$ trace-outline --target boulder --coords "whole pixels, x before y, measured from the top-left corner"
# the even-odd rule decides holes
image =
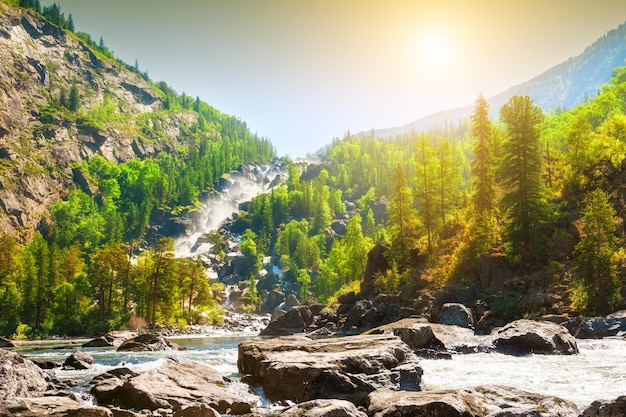
[[[366,333],[374,333],[393,334],[400,337],[408,346],[416,352],[420,353],[424,350],[433,350],[437,352],[474,353],[479,350],[480,342],[472,330],[457,326],[429,323],[423,319],[406,318],[371,330]]]
[[[43,360],[31,359],[32,362],[41,369],[45,370],[49,370],[57,368],[60,365],[55,362],[56,361],[48,360]]]
[[[140,374],[118,378],[124,383],[112,382],[112,378],[108,376],[97,382],[92,391],[95,395],[104,391],[99,389],[99,384],[108,384],[112,389],[108,390],[105,396],[96,396],[99,404],[106,405],[119,405],[126,408],[155,410],[160,408],[171,409],[175,412],[196,405],[204,405],[213,408],[222,414],[242,414],[249,413],[251,409],[250,403],[242,400],[239,395],[229,392],[226,388],[226,383],[219,372],[205,364],[188,361],[178,361],[168,363]]]
[[[440,324],[456,326],[473,329],[474,327],[474,319],[471,310],[464,305],[459,303],[444,303],[439,316],[439,322]]]
[[[478,269],[479,281],[482,288],[486,291],[497,291],[502,289],[506,283],[513,279],[513,274],[509,263],[505,254],[503,253],[497,252],[495,253],[484,253],[480,255]]]
[[[157,351],[180,350],[186,350],[186,348],[170,341],[160,334],[150,333],[146,333],[130,339],[123,342],[117,349],[118,352],[127,351]]]
[[[2,337],[0,337],[0,348],[11,348],[16,346],[9,340]]]
[[[579,352],[575,338],[569,334],[566,328],[558,324],[546,321],[537,321],[522,319],[510,323],[500,329],[494,331],[490,336],[489,340],[495,349],[502,353],[521,355],[533,353],[538,354],[576,354]]]
[[[92,379],[91,384],[93,384],[90,392],[98,402],[100,404],[114,404],[119,392],[119,391],[127,380],[138,375],[137,373],[127,368],[115,368],[103,374],[101,374]]]
[[[10,398],[0,402],[0,416],[38,417],[43,416],[66,417],[113,417],[114,413],[105,407],[87,405],[67,397],[39,397],[37,398]]]
[[[262,305],[262,311],[268,312],[272,312],[275,308],[285,301],[285,294],[280,290],[274,289],[269,292]]]
[[[331,398],[347,400],[357,405],[364,405],[368,394],[376,389],[383,388],[410,390],[420,390],[422,371],[417,362],[417,358],[400,339],[392,335],[367,335],[313,340],[302,336],[281,337],[272,339],[244,341],[240,343],[237,364],[240,372],[255,377],[263,388],[266,396],[271,402],[284,401],[304,402],[315,399]]]
[[[552,417],[578,417],[580,410],[572,403],[556,397],[545,396],[524,391],[515,388],[496,386],[478,386],[480,387],[458,390],[444,390],[417,392],[411,392],[384,390],[378,390],[370,394],[368,398],[368,415],[375,417],[409,416],[418,417],[444,416],[449,417],[527,417],[531,416]]]
[[[312,324],[313,320],[313,316],[308,306],[299,306],[291,309],[283,314],[275,316],[265,329],[260,332],[260,336],[269,336],[290,335],[304,332],[308,326]]]
[[[48,386],[46,375],[42,370],[31,361],[22,357],[15,353],[0,349],[0,402],[17,397],[38,397],[43,395]]]
[[[622,417],[626,416],[626,396],[621,396],[616,399],[612,401],[594,401],[583,413],[580,417]]]
[[[87,342],[82,345],[84,347],[119,347],[123,342],[136,335],[130,332],[124,332],[120,334],[118,333],[107,333],[104,335]]]
[[[75,351],[66,359],[62,366],[62,369],[67,370],[83,370],[88,369],[92,366],[94,362],[93,357],[89,353],[81,351]]]
[[[599,317],[589,318],[585,320],[575,334],[576,338],[587,339],[600,339],[606,337],[622,336],[626,335],[626,310],[616,312],[604,317]]]
[[[363,279],[360,286],[361,293],[366,294],[374,294],[377,285],[376,283],[376,279],[378,275],[387,271],[391,267],[385,255],[390,246],[388,242],[378,242],[368,253],[366,267],[363,275]]]
[[[173,414],[173,417],[221,417],[221,415],[218,411],[211,407],[205,404],[196,404],[181,409],[177,411]]]
[[[280,417],[367,417],[367,414],[359,410],[353,403],[344,400],[326,399],[319,399],[301,403],[290,407],[286,409],[279,414]]]

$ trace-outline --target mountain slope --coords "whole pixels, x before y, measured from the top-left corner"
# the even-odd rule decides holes
[[[522,84],[512,87],[501,93],[488,99],[490,106],[491,118],[497,118],[500,107],[514,95],[529,95],[534,102],[545,112],[550,112],[560,107],[568,109],[582,103],[589,98],[595,97],[602,85],[610,80],[614,68],[626,65],[626,22],[617,28],[610,31],[586,48],[583,53],[552,68],[540,75]],[[455,122],[471,115],[474,107],[473,103],[470,105],[433,114],[406,125],[399,127],[375,130],[375,136],[383,138],[392,137],[396,135],[408,133],[412,130],[421,131],[443,125],[448,122]],[[361,136],[371,134],[371,131],[362,133]]]
[[[51,23],[33,11],[15,7],[0,0],[0,231],[28,238],[46,216],[49,205],[64,197],[73,185],[86,186],[86,180],[78,166],[94,155],[101,155],[109,161],[117,163],[133,159],[153,157],[162,151],[186,152],[187,144],[199,137],[221,139],[231,134],[230,147],[252,136],[244,123],[185,95],[179,96],[164,83],[154,84],[127,65],[112,58],[111,52],[94,44],[87,35],[73,33]],[[231,157],[220,169],[231,169],[237,158]]]

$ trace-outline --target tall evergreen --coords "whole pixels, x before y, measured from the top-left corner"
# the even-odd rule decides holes
[[[411,250],[416,247],[418,238],[418,225],[417,214],[413,204],[413,200],[411,191],[408,185],[406,175],[403,167],[398,163],[392,175],[392,180],[393,188],[387,209],[388,217],[387,225],[391,241],[391,248],[389,249],[388,256],[391,262],[396,264],[400,270],[404,270],[410,267],[411,263]]]
[[[473,187],[472,200],[474,207],[479,213],[492,210],[495,206],[495,191],[496,187],[495,178],[494,141],[492,132],[493,128],[489,115],[489,105],[486,99],[481,95],[477,99],[473,115],[471,116],[472,124],[472,137],[475,139],[473,147],[474,159],[471,165],[472,183]]]
[[[474,158],[471,164],[472,192],[472,198],[475,233],[475,253],[480,254],[495,244],[497,237],[496,210],[497,212],[496,179],[495,143],[492,123],[489,117],[489,104],[481,94],[476,101],[474,112],[471,117],[472,123],[473,150]]]
[[[529,96],[513,96],[500,110],[502,121],[506,124],[505,141],[503,145],[502,182],[505,191],[502,202],[508,222],[506,231],[511,253],[522,260],[535,260],[545,256],[544,244],[546,239],[546,224],[548,216],[545,189],[542,177],[544,172],[543,145],[541,141],[541,129],[544,117],[540,108],[533,104]]]

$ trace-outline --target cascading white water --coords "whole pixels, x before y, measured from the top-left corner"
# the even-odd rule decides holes
[[[206,238],[207,234],[218,229],[237,211],[240,204],[251,200],[256,196],[269,190],[269,186],[276,177],[282,173],[281,169],[275,165],[255,165],[246,167],[243,172],[233,171],[225,175],[222,189],[216,194],[208,197],[197,211],[190,216],[194,227],[185,235],[174,239],[175,253],[176,257],[188,257],[199,256],[209,253],[211,246]]]

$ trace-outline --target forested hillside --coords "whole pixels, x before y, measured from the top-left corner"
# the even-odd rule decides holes
[[[37,0],[0,1],[0,231],[0,334],[25,336],[98,332],[119,327],[134,315],[152,321],[193,321],[192,314],[204,314],[218,320],[213,293],[199,261],[173,258],[171,239],[161,239],[153,250],[142,253],[137,261],[130,262],[150,225],[174,215],[195,210],[201,196],[213,192],[222,175],[244,163],[272,161],[275,153],[270,142],[251,133],[243,121],[220,112],[198,98],[177,93],[164,82],[154,82],[136,68],[117,60],[103,42],[95,43],[87,33],[74,33],[71,15],[67,19],[57,5],[42,8]]]
[[[626,68],[617,67],[609,84],[583,103],[566,111],[545,112],[529,95],[510,95],[495,113],[486,99],[479,96],[468,118],[423,132],[410,131],[385,140],[376,137],[348,136],[329,145],[317,161],[282,161],[289,178],[243,206],[221,233],[236,234],[232,247],[219,232],[202,237],[212,245],[212,261],[222,266],[241,255],[236,281],[244,311],[261,311],[271,291],[330,306],[350,290],[366,298],[388,293],[404,301],[408,314],[434,315],[437,303],[455,301],[458,293],[480,313],[478,321],[550,314],[603,314],[626,306],[623,220],[626,213]],[[118,61],[103,42],[95,43],[87,34],[73,33],[73,22],[56,6],[41,8],[37,0],[5,1],[0,2],[0,106],[0,227],[0,334],[19,337],[99,333],[133,323],[189,324],[220,320],[224,284],[208,280],[202,260],[174,257],[171,237],[144,241],[150,226],[197,209],[201,197],[213,193],[222,175],[243,163],[271,161],[275,156],[270,142],[251,133],[246,124],[139,72],[137,68]],[[279,266],[277,274],[266,262]]]
[[[425,285],[431,289],[460,286],[475,288],[476,303],[491,299],[490,311],[509,318],[551,313],[605,314],[624,305],[624,233],[621,220],[626,212],[624,160],[626,153],[626,68],[617,68],[611,81],[598,96],[569,111],[557,114],[546,114],[527,96],[514,96],[501,108],[499,120],[490,120],[488,102],[479,96],[471,119],[445,129],[403,135],[387,140],[349,136],[331,143],[320,164],[303,169],[291,164],[289,184],[254,200],[242,220],[252,231],[244,236],[254,248],[253,255],[270,254],[281,259],[287,270],[282,287],[304,298],[312,296],[324,303],[349,290],[378,293],[401,292],[409,299],[423,299]],[[387,267],[373,276],[367,276],[368,251],[385,240]],[[278,278],[269,274],[254,283],[259,290],[272,289]]]

